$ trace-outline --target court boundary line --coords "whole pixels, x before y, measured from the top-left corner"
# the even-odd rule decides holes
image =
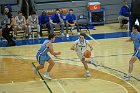
[[[45,79],[44,81],[44,79],[38,70],[37,71],[37,72],[42,80],[45,84],[48,89],[49,89],[50,93],[53,93],[51,89],[47,83]],[[34,66],[35,68],[36,70],[36,67],[32,61],[33,68]]]
[[[57,83],[60,87],[64,93],[67,93],[65,89],[58,80]]]
[[[139,93],[139,90],[132,85],[132,84],[128,82],[123,79],[122,78],[110,73],[105,71],[99,70],[100,71],[111,75],[122,80],[130,85]]]
[[[99,64],[98,65],[98,66],[104,68],[108,69],[112,71],[118,72],[122,74],[127,75],[125,72],[119,70],[109,67]],[[58,60],[59,59],[59,60],[63,60],[76,61],[73,59],[78,59],[76,58],[70,59],[66,59],[58,58],[57,57],[57,62]],[[132,78],[140,82],[140,79],[137,78],[131,75]],[[105,57],[115,56],[113,55],[109,55],[111,56],[103,56]],[[131,55],[129,54],[121,54],[124,55]],[[96,57],[92,57],[90,58],[94,58]],[[114,55],[116,56],[118,56],[118,55]],[[102,57],[102,56],[98,56],[101,57]],[[55,61],[55,60],[54,59],[54,61]]]
[[[58,81],[59,83],[59,80],[86,80],[88,78],[63,78],[59,79],[53,79],[54,81]],[[97,80],[99,80],[107,82],[112,83],[118,86],[119,86],[124,89],[125,93],[128,93],[128,90],[124,87],[122,85],[115,83],[117,82],[112,82],[107,80],[99,79],[94,79]],[[133,87],[132,85],[128,83],[129,85]],[[93,78],[89,79],[92,80],[94,80]],[[136,91],[138,92],[137,89]],[[68,92],[63,92],[66,93]],[[118,77],[117,76],[117,78],[118,78]],[[126,81],[126,83],[127,83],[127,82]],[[61,86],[62,86],[62,85],[61,84]],[[64,87],[63,86],[63,88],[64,88]],[[135,88],[134,87],[134,89],[135,89]]]
[[[123,74],[126,75],[126,73],[115,69],[113,68],[112,68],[102,65],[99,64],[99,66],[105,68],[118,72]],[[134,53],[128,53],[130,54],[125,54],[113,55],[103,56],[99,56],[91,57],[91,58],[104,57],[116,56],[123,55],[129,55]],[[57,58],[53,60],[56,61],[63,60],[76,61],[73,59],[79,59],[77,58],[67,59],[61,58]],[[140,79],[137,78],[133,76],[131,76],[132,78],[140,82]],[[17,59],[17,56],[21,56],[19,55],[8,55],[11,56],[16,56]],[[4,56],[2,55],[0,55],[0,56]],[[25,58],[20,58],[23,59]],[[19,57],[18,59],[20,59]],[[33,56],[32,55],[32,57],[33,57]]]

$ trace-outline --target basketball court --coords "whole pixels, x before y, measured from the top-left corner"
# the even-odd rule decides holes
[[[93,46],[92,57],[100,66],[95,67],[94,65],[88,63],[89,69],[90,67],[91,77],[86,79],[85,72],[83,65],[78,58],[75,52],[70,50],[71,45],[75,42],[68,42],[54,43],[54,47],[55,51],[61,51],[61,57],[57,59],[53,57],[51,57],[55,60],[55,65],[50,74],[53,79],[51,80],[46,80],[43,76],[46,70],[47,70],[47,65],[49,64],[46,64],[44,69],[39,71],[38,75],[35,75],[32,70],[33,65],[37,67],[38,64],[35,57],[38,50],[40,46],[40,44],[33,45],[29,45],[10,47],[1,47],[0,50],[0,93],[113,93],[139,93],[140,89],[140,68],[139,70],[140,65],[139,61],[136,61],[132,74],[131,80],[129,81],[125,81],[122,77],[126,72],[127,74],[128,67],[128,63],[130,59],[133,52],[133,46],[132,42],[124,42],[129,38],[128,37],[124,37],[120,38],[114,38],[102,39],[96,40],[101,43],[98,45]],[[92,31],[93,34],[108,33],[120,32],[118,31],[120,30],[116,28],[118,24],[106,24],[108,25],[96,27],[96,30]],[[94,44],[93,40],[89,40],[90,43]]]

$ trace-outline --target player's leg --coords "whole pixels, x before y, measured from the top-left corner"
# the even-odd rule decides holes
[[[41,38],[40,33],[40,26],[41,25],[37,24],[37,28],[38,38]]]
[[[16,38],[18,28],[18,25],[15,25],[14,27],[13,36],[15,40]]]
[[[137,57],[136,56],[132,56],[132,57],[129,62],[129,65],[128,74],[127,74],[124,76],[125,80],[130,80],[131,74],[133,70],[133,65],[137,59]]]
[[[100,65],[95,62],[97,61],[95,61],[91,58],[90,57],[88,61],[87,59],[87,63],[93,64],[93,65],[97,67],[98,66]]]
[[[46,61],[44,56],[43,56],[38,53],[37,52],[36,58],[39,64],[36,68],[34,66],[33,69],[34,73],[37,74],[37,71],[44,68],[45,61]]]
[[[28,38],[28,34],[29,34],[27,25],[22,25],[22,30],[25,30],[25,38],[27,39]]]
[[[28,25],[28,29],[29,35],[29,39],[31,39],[32,30],[31,25]]]
[[[87,63],[83,55],[83,53],[79,52],[77,52],[77,55],[80,59],[83,64],[86,71],[86,76],[89,77],[91,76],[89,70]]]
[[[89,77],[91,76],[89,70],[87,63],[85,60],[85,58],[82,58],[81,60],[83,64],[86,71],[86,76]]]
[[[51,58],[48,60],[49,65],[46,73],[44,76],[46,78],[51,80],[52,79],[49,74],[53,67],[55,63],[54,62]]]
[[[68,30],[69,25],[70,24],[66,23],[66,37],[69,37]]]

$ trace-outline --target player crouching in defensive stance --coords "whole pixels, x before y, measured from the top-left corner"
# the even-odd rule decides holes
[[[37,55],[36,56],[37,60],[39,63],[39,65],[35,68],[33,68],[34,72],[37,73],[37,70],[43,69],[44,67],[45,62],[46,60],[49,64],[46,74],[43,76],[48,79],[52,79],[49,74],[49,73],[53,67],[55,63],[54,62],[50,56],[49,57],[48,52],[50,52],[52,56],[53,54],[56,58],[57,57],[62,53],[60,52],[54,52],[54,51],[53,47],[52,42],[54,42],[55,38],[55,35],[53,34],[49,34],[48,39],[49,40],[45,40],[44,43],[43,43],[38,51]]]
[[[134,47],[134,53],[129,62],[129,65],[128,74],[127,74],[122,77],[126,80],[130,80],[132,69],[133,71],[133,65],[138,58],[140,61],[140,30],[138,25],[134,25],[132,29],[132,31],[131,36],[129,40],[127,40],[127,42],[132,41],[133,41]]]
[[[87,40],[85,39],[86,35],[85,33],[80,33],[80,36],[78,40],[77,39],[73,45],[72,44],[71,50],[75,50],[77,54],[77,55],[80,59],[83,64],[86,71],[86,77],[90,77],[91,76],[89,70],[87,63],[87,61],[85,59],[84,53],[87,49],[87,45],[88,46],[90,47],[90,51],[94,50],[93,49],[93,48]],[[94,63],[93,60],[89,60],[90,62],[91,63],[95,65],[96,65],[95,61]]]

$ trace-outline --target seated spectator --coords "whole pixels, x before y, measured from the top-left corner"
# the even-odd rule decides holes
[[[2,40],[2,30],[1,19],[0,22],[0,40]]]
[[[55,13],[53,14],[52,15],[50,21],[51,32],[49,33],[54,33],[54,27],[57,25],[59,25],[61,29],[61,36],[64,36],[64,24],[63,15],[61,14],[59,9],[56,9]]]
[[[45,11],[44,10],[40,16],[39,15],[39,20],[40,30],[40,34],[42,37],[42,29],[44,28],[48,28],[48,33],[50,33],[50,26],[49,21],[49,17]]]
[[[73,9],[70,9],[68,14],[66,16],[66,34],[67,32],[66,37],[69,37],[68,30],[68,28],[69,26],[74,27],[76,24],[77,26],[76,21],[76,17],[74,13],[73,14]],[[76,30],[79,32],[79,29]]]
[[[22,15],[22,11],[18,11],[18,16],[15,17],[14,30],[14,38],[16,38],[17,31],[20,30],[25,30],[25,36],[27,39],[28,35],[28,29],[26,24],[26,20],[24,16]]]
[[[123,28],[124,24],[122,21],[125,20],[129,20],[130,14],[130,7],[127,2],[127,1],[124,0],[123,3],[124,4],[121,8],[120,10],[118,19],[120,24],[120,28]]]
[[[29,30],[29,33],[30,35],[29,35],[29,39],[31,39],[31,34],[33,34],[34,35],[34,33],[32,32],[32,29],[36,29],[37,28],[37,34],[38,34],[38,38],[42,38],[40,37],[40,26],[38,22],[38,16],[36,15],[36,12],[34,11],[31,12],[31,15],[29,16],[27,21],[28,22],[28,30]],[[31,32],[32,32],[32,33]]]
[[[1,14],[0,23],[0,42],[2,39],[2,19],[3,21],[5,17],[4,12],[4,8],[5,6],[4,5],[0,5],[1,9],[0,16]]]
[[[11,13],[11,8],[10,7],[6,7],[5,5],[4,12],[5,17],[4,20],[2,20],[1,24],[2,22],[2,33],[3,39],[4,37],[7,41],[8,42],[6,46],[14,46],[17,44],[15,42],[10,35],[10,30],[11,32],[14,25],[14,18],[12,14]]]
[[[0,40],[2,40],[2,27],[0,25]]]

